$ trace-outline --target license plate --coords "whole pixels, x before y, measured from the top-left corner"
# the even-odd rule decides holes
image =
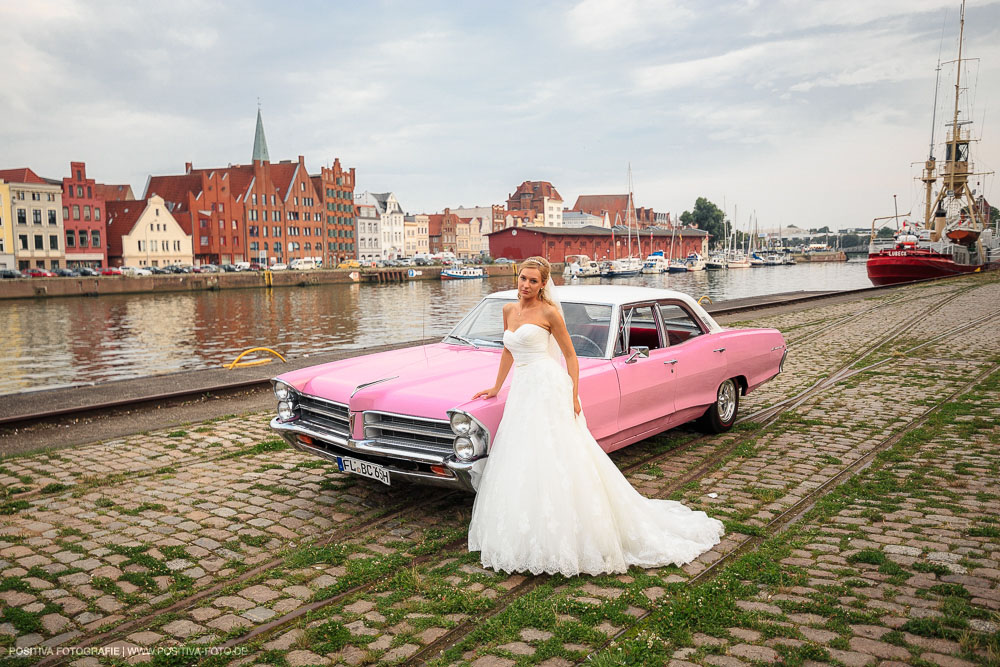
[[[347,457],[341,457],[337,456],[336,460],[341,471],[359,475],[374,479],[386,485],[390,485],[390,478],[389,471],[381,466],[367,462]]]

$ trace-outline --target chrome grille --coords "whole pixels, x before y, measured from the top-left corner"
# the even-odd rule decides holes
[[[312,428],[327,432],[333,435],[346,440],[350,437],[349,418],[348,406],[310,396],[300,395],[298,401],[300,420]]]
[[[365,413],[365,437],[400,449],[445,454],[450,454],[453,450],[454,435],[447,420],[433,420],[393,414],[369,411]]]

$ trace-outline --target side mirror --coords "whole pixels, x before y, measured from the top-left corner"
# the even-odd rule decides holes
[[[634,346],[630,348],[630,355],[626,362],[628,364],[635,363],[638,358],[649,358],[649,346]]]

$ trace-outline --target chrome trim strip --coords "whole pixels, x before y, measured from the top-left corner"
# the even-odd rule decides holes
[[[298,407],[302,410],[322,415],[338,421],[343,421],[347,425],[349,418],[347,414],[340,414],[326,410],[322,408],[311,405],[313,404],[299,402]]]
[[[447,431],[440,429],[435,429],[418,426],[409,425],[404,423],[374,423],[365,426],[366,435],[369,429],[405,433],[430,437],[452,438],[454,436],[449,427]]]
[[[376,410],[365,411],[365,415],[373,415],[371,416],[381,415],[431,423],[441,424],[448,428],[450,434],[450,423],[448,420],[436,419],[398,413],[394,413]]]
[[[381,379],[365,383],[359,385],[355,388],[350,397],[353,398],[358,392],[367,387],[394,379],[396,379],[400,376],[393,376],[391,377],[383,378]]]

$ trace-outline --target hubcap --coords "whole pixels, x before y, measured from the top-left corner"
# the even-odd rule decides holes
[[[718,411],[720,420],[724,423],[731,421],[734,416],[736,408],[736,391],[735,386],[732,380],[726,380],[720,387],[718,391],[717,398]]]

